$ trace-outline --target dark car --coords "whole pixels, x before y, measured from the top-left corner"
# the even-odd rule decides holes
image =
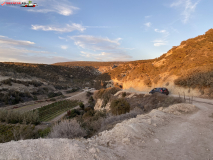
[[[168,89],[166,88],[155,88],[148,93],[152,94],[157,92],[168,95],[169,93]]]

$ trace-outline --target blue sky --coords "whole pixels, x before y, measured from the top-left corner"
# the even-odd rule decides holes
[[[150,59],[158,57],[165,53],[174,46],[178,45],[184,40],[198,36],[203,34],[213,26],[212,18],[213,14],[212,10],[213,0],[151,0],[147,1],[137,0],[71,0],[62,0],[58,1],[54,0],[36,0],[32,2],[39,5],[34,8],[0,5],[0,62],[17,62],[40,63],[45,63],[49,64],[57,62],[74,61],[128,61],[135,60]],[[1,4],[10,1],[0,0]],[[29,2],[27,1],[16,1],[19,2]]]

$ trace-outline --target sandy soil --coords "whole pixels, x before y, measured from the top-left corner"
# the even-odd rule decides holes
[[[27,140],[2,144],[0,144],[0,159],[61,159],[62,156],[64,160],[68,159],[77,160],[115,160],[153,160],[157,159],[168,160],[172,159],[179,160],[188,160],[213,159],[213,120],[212,116],[213,110],[213,105],[200,102],[194,102],[194,105],[188,104],[187,105],[181,104],[181,106],[171,106],[166,111],[165,109],[153,110],[148,114],[144,115],[140,115],[132,119],[124,121],[116,125],[112,130],[100,132],[100,134],[89,139],[75,139],[71,140],[67,139],[47,139]],[[175,111],[179,111],[181,114],[176,116]]]

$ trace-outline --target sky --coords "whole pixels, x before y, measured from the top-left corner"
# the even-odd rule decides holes
[[[213,15],[212,8],[213,4],[212,0],[124,0],[62,0],[58,1],[54,0],[35,0],[31,3],[37,3],[37,7],[21,7],[17,5],[0,5],[0,62],[17,62],[50,64],[58,62],[77,61],[128,61],[150,59],[158,57],[170,50],[173,46],[178,46],[184,40],[204,34],[208,30],[213,28],[213,23],[212,19]],[[1,4],[12,1],[0,0]],[[11,2],[29,2],[25,0],[17,1]]]

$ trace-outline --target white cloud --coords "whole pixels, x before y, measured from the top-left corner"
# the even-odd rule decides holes
[[[0,61],[6,61],[21,62],[40,63],[51,63],[58,62],[57,60],[57,56],[51,56],[50,54],[56,54],[55,52],[53,53],[47,51],[35,50],[25,49],[28,48],[32,48],[39,49],[42,47],[35,46],[35,43],[30,41],[16,40],[4,36],[0,36]],[[58,57],[58,60],[62,60],[63,59],[62,57]],[[49,54],[48,57],[47,57],[47,54]],[[45,55],[46,55],[46,56],[42,56]]]
[[[181,7],[182,12],[181,13],[182,17],[183,15],[183,20],[181,20],[185,23],[187,23],[189,19],[190,19],[193,12],[195,11],[196,7],[200,0],[177,0],[177,1],[171,4],[170,6],[173,7]]]
[[[155,29],[154,31],[158,33],[162,33],[164,38],[168,37],[170,34],[167,30],[163,30]]]
[[[30,41],[16,40],[3,36],[0,35],[0,44],[9,45],[26,46],[24,47],[28,46],[29,47],[33,47],[38,48],[36,46],[32,46],[36,43]]]
[[[144,24],[145,26],[150,27],[151,26],[151,22],[148,22]]]
[[[85,28],[81,25],[80,24],[72,23],[71,25],[67,24],[66,27],[62,28],[53,26],[48,26],[36,25],[32,25],[32,29],[35,30],[51,31],[62,32],[71,32],[75,30],[77,30],[82,32],[87,28]]]
[[[42,13],[55,12],[62,15],[67,16],[74,14],[74,11],[78,10],[79,8],[71,6],[65,5],[62,3],[58,4],[60,5],[50,5],[50,7],[49,7],[50,9],[42,8],[44,9],[29,9],[26,11],[33,12]]]
[[[155,29],[155,32],[162,33],[166,33],[166,30],[163,30]]]
[[[154,46],[159,47],[157,46],[167,45],[167,41],[163,40],[154,40],[153,43],[154,41]]]
[[[119,44],[120,46],[119,40],[120,42],[121,38],[118,38],[114,40],[111,40],[107,38],[97,37],[89,35],[78,35],[80,36],[75,36],[69,37],[73,40],[74,40],[75,45],[79,46],[80,47],[85,49],[96,50],[109,50],[118,49]]]
[[[61,45],[61,48],[65,50],[69,47],[65,45]]]
[[[68,41],[68,39],[64,38],[59,36],[58,38],[62,40],[64,40]]]
[[[101,61],[126,61],[131,60],[132,57],[127,54],[126,51],[127,50],[131,48],[121,48],[120,45],[121,45],[120,42],[121,38],[119,38],[112,40],[108,38],[98,37],[93,36],[89,35],[81,35],[77,36],[68,37],[70,38],[73,40],[74,40],[75,45],[79,46],[79,47],[90,51],[81,51],[81,56]]]

